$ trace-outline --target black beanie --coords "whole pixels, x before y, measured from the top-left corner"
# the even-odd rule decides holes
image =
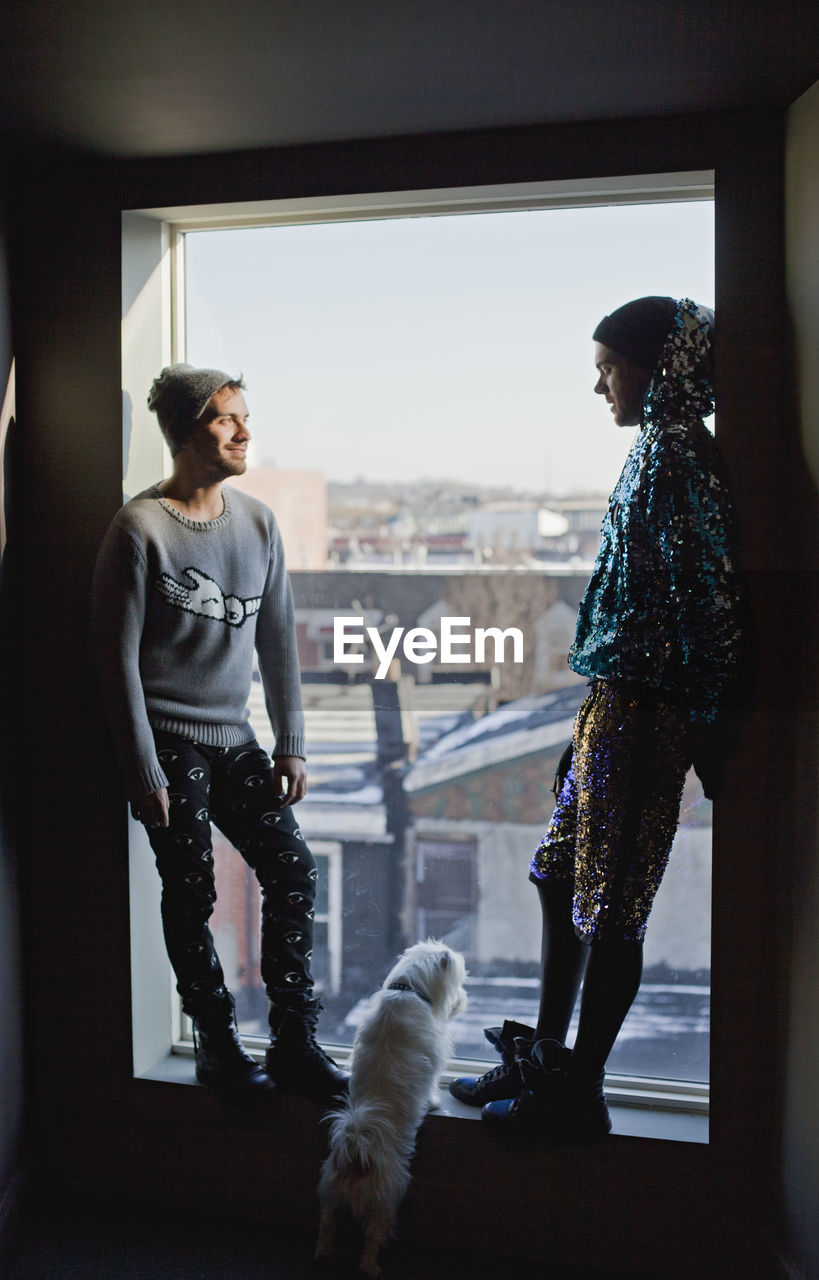
[[[677,308],[677,301],[672,297],[649,296],[629,302],[603,318],[593,333],[593,340],[634,361],[647,370],[652,371],[660,356],[673,324]]]

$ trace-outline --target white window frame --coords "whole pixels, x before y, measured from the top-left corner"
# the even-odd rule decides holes
[[[334,995],[341,991],[342,969],[343,919],[342,906],[343,882],[343,848],[341,842],[323,839],[310,838],[310,847],[314,856],[323,856],[328,858],[328,913],[316,913],[314,923],[326,923],[328,934],[329,972],[329,988]]]
[[[145,402],[145,390],[160,367],[185,358],[185,235],[191,231],[268,227],[293,224],[489,212],[707,200],[714,200],[714,174],[711,169],[590,179],[347,195],[140,209],[123,211],[123,368],[124,426],[132,443],[123,491],[131,496],[168,470],[169,454]],[[172,1047],[186,1056],[193,1052],[189,1042],[181,1040],[182,1021],[159,925],[159,881],[144,829],[132,820],[130,830],[134,1074],[150,1074],[150,1066]],[[703,1115],[708,1112],[709,1087],[704,1084],[607,1075],[607,1093],[612,1102]],[[337,982],[341,983],[341,851],[337,844],[331,856],[331,875],[339,877],[338,892],[330,895],[338,904],[338,919],[332,909],[328,918],[328,943],[332,933],[331,956],[338,955]],[[462,1059],[453,1063],[447,1076],[486,1068],[484,1063]],[[332,842],[318,842],[313,845],[322,854]],[[346,1055],[333,1049],[339,1061]]]

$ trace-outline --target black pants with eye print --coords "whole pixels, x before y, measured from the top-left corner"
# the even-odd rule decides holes
[[[273,790],[271,757],[253,740],[234,748],[212,747],[156,731],[158,757],[167,776],[170,806],[168,827],[147,831],[162,882],[162,920],[166,945],[185,1012],[195,1017],[225,993],[225,980],[208,923],[216,898],[211,832],[212,821],[241,854],[260,882],[262,905],[261,971],[268,997],[278,1010],[315,1008],[310,966],[317,871],[315,861],[298,827],[292,807],[282,805]]]

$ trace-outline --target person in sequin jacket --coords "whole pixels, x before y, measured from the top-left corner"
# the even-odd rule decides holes
[[[742,650],[741,599],[734,553],[734,516],[720,454],[702,419],[713,412],[712,361],[713,312],[687,299],[648,297],[629,303],[604,318],[594,332],[597,393],[605,397],[617,426],[640,428],[612,495],[602,530],[601,545],[581,607],[568,663],[590,681],[590,691],[576,717],[572,746],[560,766],[555,810],[529,869],[544,911],[540,1011],[536,1029],[510,1021],[486,1034],[502,1054],[502,1064],[482,1077],[460,1077],[450,1088],[458,1099],[483,1108],[483,1120],[495,1131],[544,1143],[604,1137],[611,1126],[603,1088],[605,1064],[641,982],[643,940],[651,907],[666,866],[677,823],[686,773],[693,762],[709,797],[718,789]],[[577,1037],[571,1051],[564,1043],[581,984],[583,988]]]

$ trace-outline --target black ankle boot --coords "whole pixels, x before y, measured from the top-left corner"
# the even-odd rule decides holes
[[[603,1089],[604,1073],[590,1080],[575,1078],[571,1073],[571,1051],[557,1041],[541,1040],[533,1044],[530,1055],[520,1063],[522,1090],[516,1098],[489,1102],[482,1110],[482,1121],[496,1134],[523,1146],[545,1146],[588,1142],[604,1138],[611,1131],[611,1122]]]
[[[196,1078],[202,1084],[214,1090],[222,1099],[237,1102],[265,1101],[276,1093],[276,1086],[265,1071],[244,1049],[239,1038],[235,1015],[235,1000],[227,991],[224,996],[216,997],[193,1016],[193,1029],[195,1050]]]
[[[348,1092],[349,1077],[316,1042],[315,1033],[319,1009],[313,1005],[303,1009],[281,1010],[271,1009],[271,1044],[266,1053],[266,1065],[268,1073],[283,1090],[323,1102],[341,1098]]]
[[[486,1028],[484,1032],[485,1037],[501,1055],[502,1063],[479,1077],[473,1076],[459,1077],[451,1082],[449,1088],[452,1095],[468,1105],[481,1106],[494,1100],[513,1098],[522,1091],[518,1058],[534,1038],[534,1028],[507,1019],[501,1027]]]

